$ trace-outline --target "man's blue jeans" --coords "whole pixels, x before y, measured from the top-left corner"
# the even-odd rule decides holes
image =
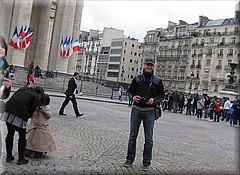
[[[153,109],[146,111],[141,111],[133,107],[132,110],[131,114],[130,133],[128,145],[128,150],[126,159],[132,162],[134,161],[136,153],[136,141],[138,134],[140,125],[142,120],[143,120],[143,126],[144,130],[145,140],[143,155],[143,165],[150,165],[152,157],[153,140],[153,136],[154,120],[155,116],[154,109]]]

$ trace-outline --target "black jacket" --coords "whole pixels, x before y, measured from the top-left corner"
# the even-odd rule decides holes
[[[32,115],[36,109],[37,105],[37,104],[34,93],[33,92],[20,89],[17,91],[16,91],[6,103],[6,112],[17,115],[19,117],[25,121],[27,122],[28,120]]]
[[[74,94],[74,92],[77,87],[77,85],[74,78],[73,77],[69,80],[68,84],[68,88],[65,93],[67,97],[68,96],[73,96]]]
[[[139,103],[134,102],[134,105],[141,107],[153,107],[158,103],[159,103],[161,99],[164,95],[164,89],[162,81],[158,76],[152,74],[148,74],[144,73],[143,74],[135,76],[128,90],[129,93],[133,96],[138,95],[141,97],[143,97],[143,100],[146,100]],[[145,103],[147,101],[151,98],[154,98],[154,104],[150,105],[148,105]],[[150,86],[150,90],[149,88]]]

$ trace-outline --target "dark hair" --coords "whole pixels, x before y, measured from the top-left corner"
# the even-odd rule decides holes
[[[7,54],[8,48],[5,40],[3,36],[1,34],[0,37],[0,46],[5,49],[5,55],[4,56],[8,55]]]
[[[50,98],[48,94],[43,94],[45,95],[41,98],[43,99],[43,103],[41,104],[45,105],[49,105],[50,103]]]
[[[80,74],[78,72],[74,72],[73,76],[76,76]]]

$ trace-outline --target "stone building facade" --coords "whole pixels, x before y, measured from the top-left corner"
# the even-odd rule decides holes
[[[239,10],[236,10],[234,18],[221,19],[215,20],[209,20],[208,17],[200,16],[198,22],[191,24],[181,20],[179,20],[179,25],[170,21],[167,28],[160,28],[148,31],[144,39],[143,48],[143,57],[152,57],[157,60],[156,73],[163,79],[166,89],[174,91],[179,91],[185,93],[196,93],[220,97],[230,97],[233,101],[240,92],[240,66],[235,71],[236,78],[234,85],[238,91],[231,93],[223,91],[226,85],[229,83],[228,76],[231,70],[230,63],[236,63],[240,65],[240,45],[239,35],[240,27],[239,29],[240,19]]]
[[[17,25],[19,31],[22,26],[28,26],[34,29],[36,29],[29,47],[25,50],[15,49],[10,46],[9,47],[8,59],[9,63],[18,66],[27,67],[32,61],[35,65],[39,65],[42,70],[50,70],[72,74],[76,68],[77,53],[73,53],[69,58],[60,57],[60,41],[62,36],[65,37],[70,35],[76,39],[79,37],[83,6],[83,0],[3,0],[0,3],[1,12],[0,10],[0,32],[9,42]]]

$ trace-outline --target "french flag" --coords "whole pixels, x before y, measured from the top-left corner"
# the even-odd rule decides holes
[[[18,39],[18,35],[17,26],[16,26],[12,37],[9,43],[9,45],[16,49],[18,48],[17,43]]]
[[[35,31],[34,29],[30,29],[30,26],[26,34],[25,39],[25,46],[26,44],[25,48],[28,48],[30,44],[30,42],[32,39],[33,35]]]
[[[73,52],[79,52],[80,50],[80,44],[78,40],[77,40],[72,44],[72,48]]]
[[[63,37],[61,38],[60,47],[60,56],[63,57],[63,49],[64,51],[63,42]]]
[[[66,51],[66,49],[68,40],[67,35],[63,44],[63,57],[65,57],[67,49]],[[70,40],[70,37],[69,38]]]

